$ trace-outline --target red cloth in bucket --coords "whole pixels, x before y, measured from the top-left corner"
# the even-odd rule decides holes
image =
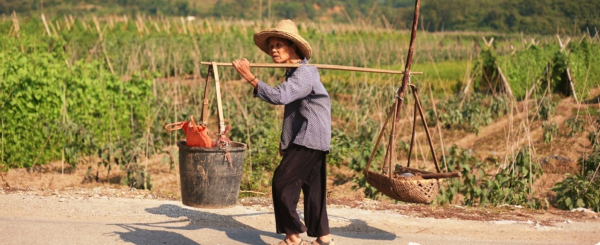
[[[165,128],[168,131],[172,131],[180,129],[183,129],[186,135],[186,142],[188,146],[205,147],[209,148],[215,146],[212,139],[208,136],[208,129],[203,125],[197,125],[194,120],[192,115],[190,121],[185,121],[173,123],[166,125]]]

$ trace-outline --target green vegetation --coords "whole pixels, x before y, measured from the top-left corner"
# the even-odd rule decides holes
[[[175,142],[185,137],[180,133],[167,133],[162,127],[168,123],[189,120],[190,114],[198,118],[207,67],[200,65],[201,60],[227,62],[244,56],[253,62],[270,62],[269,57],[253,46],[252,35],[255,31],[272,26],[274,22],[200,19],[192,20],[164,17],[91,16],[81,17],[60,14],[46,17],[47,24],[36,16],[21,20],[18,15],[0,21],[0,55],[0,115],[1,145],[0,169],[23,167],[30,169],[52,161],[63,161],[74,166],[82,162],[92,162],[107,169],[120,168],[128,173],[121,180],[100,180],[90,167],[88,181],[111,181],[138,188],[153,188],[152,179],[144,165],[153,156],[164,153],[170,157],[163,163],[172,166],[177,162]],[[600,86],[600,70],[596,68],[600,45],[596,37],[580,36],[561,52],[555,37],[483,33],[435,33],[419,32],[413,70],[425,72],[410,79],[420,90],[429,125],[460,132],[474,132],[511,112],[514,101],[498,89],[498,67],[502,70],[518,102],[529,96],[529,117],[548,121],[556,111],[557,103],[564,84],[566,67],[570,67],[580,101],[588,98],[585,91]],[[356,172],[353,181],[368,197],[377,197],[377,190],[367,184],[362,173],[402,76],[321,70],[322,80],[332,98],[333,140],[328,160],[331,166],[347,166]],[[506,158],[507,166],[495,161],[482,162],[467,151],[454,147],[446,157],[449,169],[463,172],[464,178],[452,180],[439,199],[440,204],[458,202],[474,206],[510,204],[539,208],[543,205],[535,196],[531,187],[542,171],[531,150],[522,150]],[[218,70],[221,79],[225,120],[231,126],[230,139],[249,144],[241,189],[268,193],[272,171],[280,161],[277,156],[281,108],[268,105],[253,97],[250,87],[236,81],[240,77],[230,68],[223,67]],[[396,31],[376,25],[363,27],[353,24],[298,22],[300,31],[314,47],[314,57],[310,62],[399,70],[403,68],[410,34],[404,31]],[[255,69],[256,76],[272,85],[278,84],[284,72],[279,69]],[[591,142],[598,142],[597,131],[589,131],[587,126],[574,119],[567,124],[574,135],[588,130]],[[411,116],[413,99],[408,95],[402,117]],[[481,35],[495,38],[494,44],[482,49]],[[383,150],[381,146],[372,168],[381,169]],[[406,143],[398,142],[398,156],[406,153]],[[415,152],[415,158],[430,159],[424,152]],[[545,125],[553,137],[557,127]],[[399,127],[400,134],[406,135],[409,127]],[[213,117],[208,123],[211,130],[216,128]],[[536,38],[536,45],[527,45],[530,38]],[[211,100],[211,112],[217,109]],[[431,108],[435,101],[437,113]]]
[[[554,121],[550,122],[544,122],[542,123],[543,135],[543,139],[545,143],[551,143],[558,134],[558,130],[559,130],[558,124]]]
[[[567,173],[565,180],[556,183],[552,190],[556,192],[556,202],[560,208],[564,209],[583,208],[587,208],[596,212],[600,212],[600,180],[598,174],[598,166],[600,166],[600,154],[596,148],[595,152],[587,156],[581,157],[578,161],[583,173],[573,175]]]
[[[427,115],[428,125],[434,126],[438,121],[447,129],[463,129],[469,132],[473,132],[477,133],[480,127],[489,125],[495,119],[503,116],[508,113],[509,106],[507,98],[500,96],[488,96],[481,94],[473,94],[472,96],[464,97],[451,97],[437,105],[437,121],[432,108],[426,110]]]
[[[531,153],[526,149],[519,150],[515,157],[506,165],[499,164],[498,162],[482,162],[470,154],[468,150],[462,150],[454,145],[446,157],[448,170],[460,172],[464,177],[460,179],[451,179],[449,184],[441,189],[441,194],[437,196],[436,202],[441,204],[458,202],[459,204],[471,206],[498,206],[503,204],[516,205],[521,205],[532,208],[538,208],[542,207],[541,201],[535,197],[533,189],[533,184],[543,173],[540,163],[531,157]]]

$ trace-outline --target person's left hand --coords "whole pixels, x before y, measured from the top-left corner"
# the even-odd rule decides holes
[[[253,82],[252,81],[255,77],[250,70],[250,62],[245,58],[241,58],[243,59],[238,59],[232,62],[233,67],[237,70],[240,75],[249,82]]]

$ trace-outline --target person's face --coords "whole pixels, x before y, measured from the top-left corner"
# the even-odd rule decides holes
[[[280,38],[273,37],[269,39],[268,49],[269,47],[269,54],[272,58],[274,63],[285,63],[290,62],[291,57],[295,54],[295,46],[289,44],[288,40]]]

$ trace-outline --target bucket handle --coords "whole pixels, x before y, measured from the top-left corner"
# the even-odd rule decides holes
[[[170,131],[168,132],[172,131],[182,129],[184,124],[187,123],[184,121],[180,121],[182,122],[177,122],[168,124],[164,126],[165,130]]]

